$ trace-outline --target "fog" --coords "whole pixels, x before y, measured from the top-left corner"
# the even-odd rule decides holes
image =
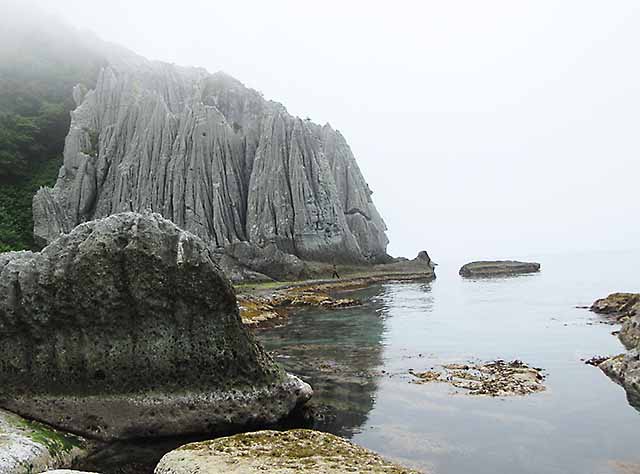
[[[412,256],[425,247],[436,260],[452,258],[470,259],[526,256],[552,252],[600,250],[610,252],[640,247],[639,177],[640,167],[639,113],[640,109],[640,3],[635,0],[568,0],[337,1],[305,2],[291,0],[251,1],[137,1],[39,0],[38,5],[69,22],[149,58],[227,72],[271,99],[284,103],[291,113],[322,123],[328,122],[346,136],[374,193],[374,201],[388,224],[391,254]]]

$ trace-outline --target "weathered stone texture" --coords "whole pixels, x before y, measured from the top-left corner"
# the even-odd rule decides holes
[[[40,241],[48,242],[80,223],[119,212],[152,210],[220,248],[245,240],[260,248],[274,243],[280,250],[306,260],[376,262],[386,259],[386,228],[371,199],[371,193],[343,136],[328,125],[323,127],[290,115],[282,105],[266,100],[258,93],[223,73],[209,74],[202,69],[183,68],[127,55],[127,62],[114,60],[101,73],[95,90],[76,89],[73,96],[80,104],[73,113],[64,153],[64,163],[54,189],[41,189],[34,199],[34,233]]]
[[[210,247],[195,235],[182,230],[157,214],[122,213],[81,225],[54,241],[40,253],[20,252],[0,254],[0,406],[70,431],[103,439],[169,435],[213,431],[240,426],[277,421],[311,396],[309,386],[282,371],[260,347],[241,324],[233,289],[216,264]]]

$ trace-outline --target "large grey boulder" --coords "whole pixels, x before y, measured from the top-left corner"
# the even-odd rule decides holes
[[[64,153],[64,161],[55,187],[40,190],[33,201],[34,235],[46,243],[80,223],[119,212],[150,210],[157,212],[218,248],[248,242],[258,249],[276,247],[282,252],[307,260],[350,262],[377,262],[386,260],[386,228],[371,199],[371,192],[344,137],[328,125],[323,126],[289,115],[283,105],[263,99],[262,95],[223,73],[210,74],[201,69],[179,67],[130,56],[119,58],[111,56],[107,67],[101,72],[95,89],[90,91],[78,89],[73,93],[79,105],[73,113]]]
[[[298,429],[283,432],[273,431],[262,431],[237,435],[183,446],[165,455],[161,460],[155,470],[155,474],[255,474],[267,472],[276,472],[282,474],[313,473],[332,474],[352,473],[384,474],[417,474],[417,471],[400,466],[368,450],[332,434],[309,430]]]
[[[540,271],[540,264],[532,262],[506,261],[478,261],[463,265],[459,271],[459,274],[464,277],[486,277],[511,275],[536,272]]]
[[[0,254],[0,406],[69,431],[101,439],[161,436],[221,430],[278,421],[311,396],[310,386],[280,369],[254,340],[241,323],[233,289],[214,261],[211,249],[203,241],[156,214],[123,213],[80,225],[68,234],[62,235],[39,253],[23,252]]]

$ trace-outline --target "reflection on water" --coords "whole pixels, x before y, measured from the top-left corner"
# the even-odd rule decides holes
[[[259,331],[257,335],[267,350],[273,350],[272,355],[285,369],[298,375],[311,384],[314,389],[313,403],[316,414],[314,428],[349,437],[366,423],[368,415],[375,403],[375,395],[383,364],[382,360],[385,304],[382,297],[384,293],[379,286],[357,292],[356,297],[368,302],[366,308],[348,308],[335,312],[302,310],[291,318],[284,327]]]
[[[294,316],[281,327],[258,332],[258,336],[288,370],[302,376],[315,387],[315,402],[326,416],[315,427],[352,438],[355,442],[412,466],[440,473],[504,473],[603,474],[620,472],[620,466],[637,466],[640,461],[636,438],[640,432],[640,414],[628,405],[624,391],[597,369],[580,361],[597,354],[617,354],[624,349],[611,334],[613,327],[601,324],[597,316],[574,306],[589,304],[596,298],[617,290],[638,290],[633,268],[640,268],[640,254],[603,255],[545,258],[542,273],[502,279],[464,280],[456,275],[457,267],[441,265],[438,280],[428,284],[385,284],[353,295],[368,300],[367,306],[334,312],[304,311]],[[500,399],[467,396],[444,384],[413,385],[408,370],[424,371],[446,362],[518,358],[545,370],[547,391],[531,396]]]

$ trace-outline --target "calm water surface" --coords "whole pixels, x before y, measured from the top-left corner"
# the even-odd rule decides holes
[[[322,416],[315,427],[350,438],[357,443],[403,463],[439,474],[491,473],[626,474],[640,472],[640,414],[627,400],[623,389],[609,380],[601,371],[580,361],[595,355],[622,353],[623,347],[611,333],[616,327],[602,324],[597,316],[578,307],[613,291],[639,291],[640,252],[609,255],[586,255],[538,257],[544,266],[539,274],[497,279],[465,280],[456,275],[461,262],[438,266],[438,279],[430,283],[386,284],[353,293],[367,302],[366,306],[333,312],[302,311],[289,319],[283,326],[257,332],[262,342],[287,369],[309,381],[316,390],[315,401]],[[449,362],[498,359],[520,359],[545,371],[547,391],[523,397],[491,398],[470,396],[444,384],[412,385],[409,369],[420,371]]]

